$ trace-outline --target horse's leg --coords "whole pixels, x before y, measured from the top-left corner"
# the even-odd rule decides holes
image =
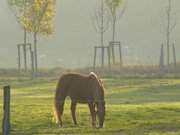
[[[64,101],[62,101],[60,105],[60,109],[61,107],[60,112],[60,125],[62,128],[63,125],[62,120],[61,116],[62,117],[64,109]]]
[[[77,103],[73,101],[71,103],[71,110],[73,121],[75,125],[79,125],[77,124],[76,115],[76,107]]]
[[[92,125],[95,129],[96,125],[96,116],[95,107],[93,103],[92,102],[88,103],[88,104],[90,111],[92,119]]]

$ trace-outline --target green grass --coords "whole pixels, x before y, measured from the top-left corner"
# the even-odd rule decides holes
[[[26,80],[22,81],[18,81],[13,79],[9,80],[0,79],[0,86],[1,88],[5,85],[11,85],[12,89],[11,112],[11,131],[12,135],[58,135],[62,134],[69,135],[80,135],[78,134],[87,135],[126,135],[180,135],[180,79],[169,79],[147,78],[129,78],[107,77],[103,79],[105,87],[106,107],[106,115],[105,128],[101,129],[94,129],[91,127],[90,114],[87,105],[78,104],[77,117],[80,127],[73,127],[70,111],[70,101],[67,100],[63,117],[64,127],[58,129],[52,121],[52,107],[54,92],[56,86],[57,80],[43,79],[45,80],[30,81]],[[0,120],[2,119],[2,100],[0,100]],[[2,99],[2,88],[0,90],[0,99]],[[3,125],[0,121],[0,127]]]

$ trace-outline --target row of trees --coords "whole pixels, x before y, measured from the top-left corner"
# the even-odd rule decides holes
[[[34,53],[34,65],[35,73],[37,76],[38,65],[37,46],[37,38],[38,34],[47,35],[53,34],[54,26],[55,8],[56,0],[8,0],[8,3],[10,8],[15,16],[17,20],[24,32],[24,56],[24,63],[25,71],[27,71],[27,57],[26,53],[27,36],[28,38],[27,33],[32,33],[33,35],[34,41],[34,45],[33,49]]]
[[[24,63],[25,71],[27,70],[26,45],[28,41],[27,35],[28,33],[32,33],[34,38],[34,43],[33,41],[34,46],[33,49],[34,55],[34,59],[35,73],[37,74],[38,67],[37,46],[37,38],[38,34],[48,35],[52,34],[52,33],[54,29],[54,20],[55,12],[56,0],[8,0],[8,3],[10,8],[15,16],[16,16],[17,20],[21,27],[24,31]],[[95,28],[98,33],[100,33],[100,43],[103,48],[104,44],[104,34],[107,30],[108,29],[110,24],[112,24],[112,42],[116,41],[116,33],[117,27],[116,29],[117,21],[120,19],[124,12],[126,8],[126,0],[100,0],[100,8],[96,9],[92,19],[93,19],[94,28]],[[172,21],[172,0],[168,0],[167,17],[166,37],[167,53],[167,65],[171,64],[170,63],[169,60],[170,58],[169,54],[170,50],[169,50],[171,42],[171,37],[172,29],[174,29],[175,25]],[[112,55],[114,55],[114,46],[112,46]]]
[[[37,46],[37,35],[40,34],[47,35],[52,34],[54,28],[53,27],[53,22],[55,14],[55,6],[56,0],[8,0],[8,3],[10,8],[15,16],[17,20],[24,32],[24,44],[23,49],[24,55],[24,68],[26,72],[27,70],[27,50],[26,45],[28,41],[28,37],[27,35],[28,33],[32,33],[34,38],[34,45],[33,49],[34,55],[34,69],[36,75],[37,73],[38,67]],[[121,7],[123,0],[101,0],[101,7],[100,11],[96,11],[95,16],[96,22],[95,27],[97,31],[101,33],[101,46],[104,46],[104,33],[107,29],[111,20],[112,24],[112,41],[115,41],[116,31],[116,23],[118,19],[124,12],[124,8]],[[112,51],[114,52],[114,48],[112,48],[113,50]],[[104,5],[105,2],[105,7]]]
[[[116,28],[117,22],[121,17],[124,13],[126,8],[126,0],[101,0],[100,3],[101,7],[96,10],[92,19],[93,19],[94,29],[95,27],[96,32],[100,33],[101,37],[100,41],[101,46],[104,46],[104,33],[108,30],[110,22],[111,22],[112,26],[112,42],[116,41]],[[164,14],[165,14],[166,18],[164,24],[165,22],[165,26],[163,23],[163,30],[165,33],[165,39],[164,43],[166,46],[166,62],[168,68],[170,64],[170,51],[171,45],[173,45],[174,44],[171,39],[172,39],[172,33],[174,29],[176,26],[176,20],[174,17],[174,13],[172,4],[172,0],[167,0],[167,7]],[[114,46],[112,46],[112,55],[114,55]],[[103,64],[103,56],[102,58],[102,66]],[[113,63],[115,63],[114,59],[113,58]],[[175,48],[175,44],[173,47]]]

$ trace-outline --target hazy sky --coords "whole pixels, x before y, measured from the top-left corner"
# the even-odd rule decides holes
[[[54,34],[48,37],[44,36],[39,36],[38,46],[38,50],[40,66],[50,67],[55,66],[64,66],[68,67],[87,66],[92,65],[93,51],[93,46],[99,45],[99,35],[95,31],[92,25],[91,17],[94,12],[94,8],[97,8],[100,2],[99,0],[57,0],[57,10],[55,26],[55,30]],[[162,42],[164,42],[163,28],[165,28],[165,9],[167,5],[167,0],[127,0],[127,7],[125,13],[118,23],[117,30],[117,39],[121,41],[123,46],[123,56],[125,64],[155,64],[159,62],[159,58],[160,46]],[[0,67],[17,67],[17,55],[16,44],[23,42],[23,32],[9,8],[7,4],[7,0],[0,0]],[[172,0],[173,4],[174,15],[176,15],[176,19],[177,24],[174,30],[172,39],[175,43],[177,48],[177,54],[180,49],[180,22],[180,7],[177,6],[180,5],[180,0]],[[106,31],[105,38],[106,38],[105,42],[106,46],[111,37],[111,26],[107,32]],[[29,36],[29,42],[32,42],[31,36]],[[180,54],[178,54],[177,59],[180,60]]]

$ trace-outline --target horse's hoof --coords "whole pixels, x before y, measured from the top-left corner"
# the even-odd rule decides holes
[[[59,128],[60,128],[64,127],[60,124],[57,124],[58,129]]]
[[[91,127],[94,129],[98,128],[94,125]]]
[[[98,129],[102,129],[103,127],[104,126],[99,126]]]

